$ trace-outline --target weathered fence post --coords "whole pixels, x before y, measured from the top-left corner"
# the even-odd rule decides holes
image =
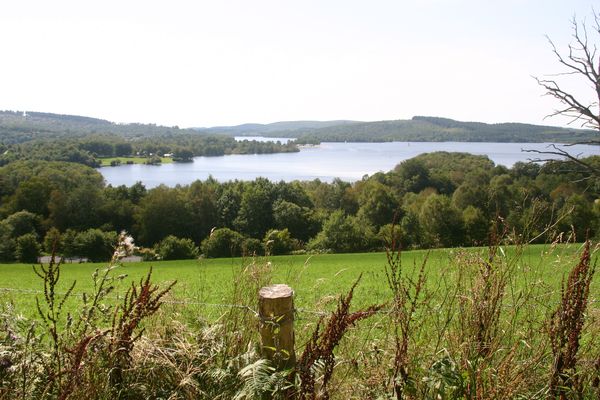
[[[263,356],[273,361],[274,365],[278,368],[286,368],[293,367],[296,361],[294,347],[294,335],[293,326],[294,314],[293,297],[294,293],[292,288],[284,284],[277,284],[261,288],[259,292],[259,304],[260,332],[262,344],[262,352]]]

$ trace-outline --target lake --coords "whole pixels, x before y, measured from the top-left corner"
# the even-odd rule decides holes
[[[480,155],[486,155],[497,164],[509,167],[519,161],[527,161],[536,157],[536,154],[523,152],[522,149],[548,150],[549,143],[490,143],[468,142],[389,142],[385,143],[323,143],[318,146],[302,148],[300,152],[256,155],[230,155],[215,157],[196,157],[192,163],[174,163],[157,166],[143,165],[123,165],[116,167],[104,167],[99,169],[108,184],[129,186],[140,180],[148,189],[163,184],[171,186],[188,184],[198,179],[203,180],[211,175],[219,181],[237,180],[252,180],[258,177],[264,177],[274,181],[312,180],[317,178],[329,182],[337,177],[347,181],[358,181],[366,174],[371,175],[380,171],[389,171],[402,161],[427,152],[443,151],[454,152],[464,152]],[[577,145],[564,148],[571,153],[581,156],[600,155],[600,147],[587,145]]]

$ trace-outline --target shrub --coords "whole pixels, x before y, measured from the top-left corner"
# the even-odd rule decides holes
[[[369,249],[372,245],[374,235],[369,225],[361,222],[356,217],[350,216],[345,216],[341,209],[332,213],[328,220],[324,223],[322,231],[313,239],[309,242],[308,246],[309,250],[331,250],[335,252],[354,252],[363,251]]]
[[[35,233],[39,224],[40,217],[33,213],[24,210],[12,214],[5,219],[6,223],[11,227],[12,231],[13,238],[24,235],[30,233]]]
[[[74,247],[75,254],[82,257],[85,257],[94,262],[106,261],[110,260],[114,250],[113,245],[116,241],[117,234],[113,232],[105,232],[98,229],[90,229],[79,233],[75,236]]]
[[[26,263],[36,263],[37,259],[41,252],[41,247],[37,241],[36,235],[32,233],[28,233],[17,238],[16,241],[15,257],[19,262]]]
[[[203,254],[209,257],[228,257],[239,256],[243,247],[244,237],[239,233],[228,228],[221,228],[213,231],[209,237],[202,242],[201,247]]]
[[[253,238],[245,238],[242,243],[242,255],[247,256],[252,256],[259,255],[263,254],[263,244],[260,240]]]
[[[156,260],[160,257],[159,256],[154,249],[150,248],[141,247],[136,249],[134,254],[141,257],[143,261],[152,261]]]
[[[270,229],[265,235],[263,242],[266,254],[276,255],[289,254],[293,250],[294,246],[294,241],[291,236],[287,228],[286,229],[280,230]]]
[[[43,243],[44,250],[49,253],[51,253],[54,251],[58,253],[63,253],[63,241],[62,236],[59,230],[53,227],[49,229],[44,238]]]
[[[163,260],[169,260],[192,259],[198,257],[199,252],[197,247],[191,239],[179,238],[173,235],[170,235],[165,238],[156,246],[155,250]]]
[[[9,224],[5,221],[0,221],[0,261],[14,261],[15,245],[16,245],[15,241],[12,237],[12,229]]]

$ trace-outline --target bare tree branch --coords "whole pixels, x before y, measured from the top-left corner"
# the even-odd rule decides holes
[[[574,17],[571,21],[573,42],[567,46],[568,50],[563,54],[551,39],[547,36],[552,52],[556,57],[558,61],[566,70],[549,76],[556,78],[567,75],[572,75],[580,76],[591,84],[594,95],[594,101],[584,101],[578,98],[561,83],[554,79],[545,79],[535,78],[540,86],[546,90],[546,94],[559,100],[565,107],[554,111],[548,117],[559,115],[567,116],[572,119],[570,123],[580,122],[582,127],[595,129],[600,131],[600,58],[597,58],[597,45],[591,42],[588,32],[588,27],[585,21],[578,22]],[[594,11],[592,13],[594,21],[592,28],[596,40],[600,39],[600,15]]]
[[[571,21],[572,33],[572,41],[568,46],[566,51],[560,51],[553,41],[546,35],[552,52],[565,70],[542,79],[535,77],[536,81],[546,92],[545,94],[558,100],[562,107],[555,110],[545,117],[564,116],[571,118],[569,124],[578,123],[583,128],[590,128],[596,130],[600,135],[600,57],[598,57],[598,41],[600,41],[600,14],[592,10],[593,21],[589,26],[585,20],[579,21],[574,17]],[[600,177],[600,168],[589,162],[581,159],[577,155],[553,145],[551,150],[523,150],[528,152],[551,156],[558,156],[572,162],[583,169],[596,178]],[[577,76],[591,84],[593,100],[577,98],[575,93],[568,89],[565,83],[559,79],[565,76]],[[556,161],[553,157],[532,159],[533,162],[541,162]],[[600,136],[599,140],[589,140],[586,144],[600,145]]]

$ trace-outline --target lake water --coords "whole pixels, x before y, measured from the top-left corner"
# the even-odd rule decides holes
[[[379,171],[389,171],[402,161],[427,152],[441,151],[456,152],[466,152],[478,155],[486,155],[497,164],[509,167],[519,161],[527,161],[537,156],[533,153],[522,152],[522,149],[548,150],[549,144],[545,143],[412,142],[389,142],[385,143],[323,143],[318,146],[302,148],[300,152],[256,155],[231,155],[216,157],[196,157],[192,163],[175,163],[158,166],[140,165],[124,165],[116,167],[104,167],[99,169],[106,181],[113,186],[122,185],[129,186],[140,180],[148,189],[163,184],[171,186],[188,184],[196,180],[204,180],[211,175],[219,181],[237,180],[252,180],[258,177],[264,177],[273,181],[312,180],[317,178],[329,182],[338,177],[346,181],[360,180],[365,174],[371,175]],[[576,145],[565,148],[572,154],[577,154],[581,156],[600,155],[600,147],[587,145]]]

